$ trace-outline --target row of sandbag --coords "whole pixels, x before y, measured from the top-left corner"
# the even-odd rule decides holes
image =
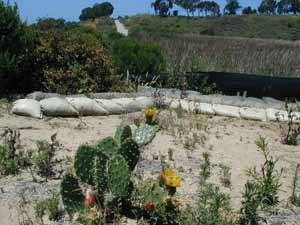
[[[216,115],[243,119],[263,121],[288,121],[289,117],[288,112],[284,110],[272,108],[268,108],[264,109],[260,108],[256,108],[242,107],[226,105],[205,103],[201,103],[193,101],[181,100],[168,99],[164,102],[172,109],[176,109],[180,108],[184,110],[184,111],[205,114],[212,115]],[[296,111],[292,113],[295,122],[300,122],[300,113]]]
[[[275,99],[270,97],[256,98],[252,97],[232,96],[227,96],[219,94],[209,95],[204,95],[198,92],[194,91],[185,91],[183,92],[177,89],[158,88],[158,89],[149,87],[141,89],[136,93],[117,93],[113,92],[103,93],[93,93],[89,96],[94,99],[103,99],[126,98],[134,98],[143,96],[152,97],[158,94],[161,97],[171,98],[178,99],[183,98],[189,101],[192,101],[205,103],[225,105],[241,107],[256,108],[260,108],[264,109],[271,108],[285,110],[285,102],[280,100]],[[54,93],[33,92],[25,97],[27,98],[34,99],[39,101],[47,98],[56,97],[71,97],[73,96],[65,96]],[[84,97],[84,95],[75,95],[74,97]]]
[[[126,98],[118,98],[109,100],[103,99],[92,99],[85,97],[68,97],[64,98],[60,97],[52,97],[39,101],[32,99],[22,99],[18,100],[13,103],[12,112],[17,115],[33,117],[34,118],[42,118],[43,115],[48,116],[70,117],[83,116],[97,116],[135,112],[139,111],[145,108],[153,106],[153,102],[152,98],[148,97]]]

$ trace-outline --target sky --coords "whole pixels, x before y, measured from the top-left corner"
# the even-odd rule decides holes
[[[35,22],[39,18],[49,17],[58,18],[63,18],[68,21],[77,21],[82,9],[86,7],[90,7],[96,3],[100,3],[106,1],[98,0],[15,0],[18,6],[20,14],[22,19],[26,21],[30,24]],[[115,9],[114,12],[113,17],[123,16],[128,15],[135,15],[141,13],[153,13],[153,9],[151,7],[151,3],[155,0],[105,0],[112,3]],[[240,0],[240,3],[243,7],[248,6],[252,6],[256,7],[262,0]],[[221,8],[223,8],[226,0],[214,0],[220,4]],[[10,0],[12,3],[14,0]]]

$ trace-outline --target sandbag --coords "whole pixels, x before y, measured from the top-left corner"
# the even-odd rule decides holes
[[[154,106],[154,102],[152,98],[148,97],[139,97],[135,98],[136,103],[139,105],[141,109],[143,109],[147,108],[152,107]]]
[[[222,96],[222,104],[225,105],[234,106],[241,107],[243,101],[242,97],[238,96]]]
[[[136,112],[142,110],[142,108],[131,98],[119,98],[115,99],[112,99],[111,101],[120,105],[121,105],[125,112],[129,113],[134,112]]]
[[[36,91],[38,92],[35,92],[31,93],[26,96],[27,99],[33,99],[39,101],[40,101],[47,98],[58,97],[63,97],[62,95],[55,93],[47,93]]]
[[[267,120],[270,121],[287,121],[288,119],[288,112],[283,110],[280,110],[272,108],[268,108],[267,110],[266,108],[266,112]]]
[[[40,102],[41,108],[44,114],[44,115],[51,116],[78,116],[79,114],[77,110],[65,99],[63,98],[54,97],[52,98],[45,99],[41,101]]]
[[[265,103],[269,108],[278,109],[284,109],[285,107],[285,102],[269,97],[263,97],[263,100]]]
[[[110,100],[104,99],[95,99],[95,101],[99,104],[110,114],[121,114],[125,112],[125,110],[121,105]]]
[[[35,118],[41,119],[42,117],[41,107],[39,101],[38,101],[31,99],[22,99],[18,100],[13,103],[12,112],[14,114],[22,116],[27,116]]]
[[[215,115],[215,111],[213,109],[212,104],[204,103],[196,103],[195,106],[195,112],[205,114],[211,115]]]
[[[250,108],[240,108],[240,114],[241,118],[245,119],[254,120],[263,121],[267,121],[266,109]]]
[[[186,112],[190,112],[191,111],[190,108],[189,102],[185,100],[180,100],[180,104],[182,109]]]
[[[230,106],[224,105],[214,104],[212,107],[216,115],[225,116],[229,117],[240,118],[240,108],[235,106]]]
[[[178,109],[180,105],[180,101],[177,99],[172,99],[172,101],[170,103],[169,108],[172,109]]]
[[[215,104],[222,104],[223,102],[223,98],[222,100],[223,96],[221,95],[202,95],[200,99],[200,102],[204,103]]]
[[[69,97],[65,99],[76,109],[80,116],[96,116],[107,115],[109,114],[107,110],[100,105],[94,100],[90,99],[86,97],[70,98]]]
[[[245,98],[242,102],[240,106],[240,107],[251,108],[256,108],[261,109],[268,108],[268,107],[263,100],[257,98],[251,97],[247,97],[249,98]]]

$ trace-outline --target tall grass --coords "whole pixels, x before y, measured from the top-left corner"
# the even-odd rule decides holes
[[[158,36],[143,32],[134,34],[134,38],[143,42],[158,44],[162,48],[170,67],[180,67],[186,71],[194,70],[228,72],[234,72],[277,76],[300,77],[300,41],[295,42],[279,40],[255,39],[209,36],[194,34],[179,34],[169,37]]]

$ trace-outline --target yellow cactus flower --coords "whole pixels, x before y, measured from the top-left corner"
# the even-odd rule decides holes
[[[147,108],[143,110],[144,113],[146,118],[152,118],[155,114],[156,112],[154,108]]]
[[[174,188],[181,186],[181,182],[182,180],[181,178],[177,176],[176,172],[170,169],[165,169],[161,175],[161,178],[165,186],[166,185],[168,187],[176,187]]]

